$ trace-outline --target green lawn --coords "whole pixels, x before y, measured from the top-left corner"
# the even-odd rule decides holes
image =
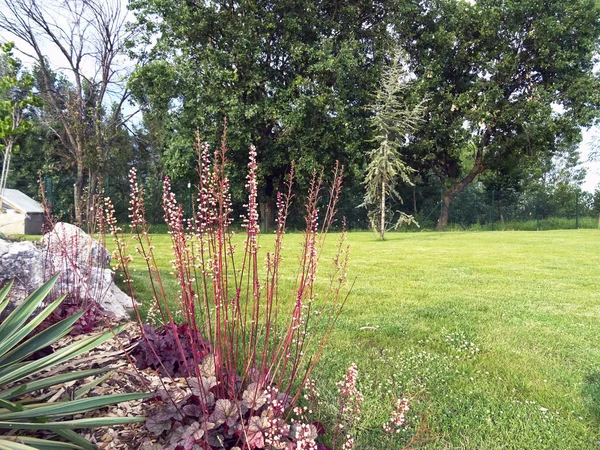
[[[331,419],[336,400],[335,382],[343,376],[345,368],[353,362],[358,364],[361,390],[365,397],[358,449],[402,448],[423,420],[425,431],[415,448],[448,449],[573,449],[598,448],[600,437],[600,236],[597,229],[536,232],[425,233],[390,233],[386,241],[379,241],[369,232],[350,233],[351,256],[350,279],[357,278],[348,303],[315,375],[324,403],[315,415],[327,424]],[[380,426],[389,416],[395,397],[411,397],[408,429],[387,442]],[[292,285],[301,234],[287,234],[283,287]],[[154,241],[166,274],[170,258],[168,236],[155,234]],[[142,301],[150,297],[144,286],[145,275],[139,259],[134,261],[134,275]],[[336,236],[330,236],[328,253],[322,258],[321,275],[325,275]],[[262,236],[261,245],[268,250],[273,237]]]

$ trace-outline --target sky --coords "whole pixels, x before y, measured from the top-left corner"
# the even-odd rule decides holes
[[[588,130],[582,130],[583,139],[580,146],[581,166],[586,169],[586,177],[581,188],[585,191],[593,192],[600,183],[600,160],[594,161],[590,159],[590,155],[596,145],[600,147],[600,127],[594,127]],[[44,49],[50,61],[52,61],[54,69],[65,65],[64,59],[55,47],[47,44]],[[7,32],[0,30],[0,42],[11,41],[15,41],[17,50],[19,47],[25,48],[26,44],[20,42]],[[16,56],[20,58],[26,66],[32,63],[31,59],[24,55],[16,53]],[[5,7],[0,2],[0,11],[5,11]],[[127,0],[121,0],[123,6],[126,7]],[[132,13],[129,13],[129,20],[133,19]],[[130,106],[126,109],[134,110],[134,106]],[[90,70],[93,70],[92,65],[90,62]],[[128,114],[127,110],[124,114]]]

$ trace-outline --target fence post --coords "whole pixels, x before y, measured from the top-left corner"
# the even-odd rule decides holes
[[[440,231],[444,231],[443,227],[442,226],[442,219],[444,212],[444,207],[443,198],[444,188],[442,187],[440,193],[441,191],[440,198],[440,208],[439,227]]]
[[[536,225],[537,231],[540,231],[539,211],[539,197],[536,202]]]
[[[492,229],[493,232],[494,230],[494,202],[495,190],[492,190],[491,203],[491,210],[490,214]]]
[[[579,191],[576,191],[576,228],[577,230],[579,227],[579,216],[578,212],[579,198]]]

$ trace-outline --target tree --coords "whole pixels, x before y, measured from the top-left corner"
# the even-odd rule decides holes
[[[28,112],[31,107],[39,105],[39,100],[32,92],[34,81],[32,75],[21,72],[21,62],[13,57],[14,43],[5,43],[0,46],[2,50],[2,72],[0,80],[0,139],[2,143],[3,157],[2,172],[0,176],[0,212],[1,214],[4,194],[10,166],[11,154],[18,149],[15,145],[18,137],[30,129],[32,125],[31,121],[27,119]]]
[[[406,144],[407,134],[413,132],[421,121],[424,110],[425,101],[421,100],[417,105],[409,106],[408,101],[410,85],[407,79],[407,74],[402,65],[404,60],[395,55],[390,66],[384,71],[373,107],[374,115],[371,120],[375,135],[374,139],[378,146],[369,152],[369,162],[364,183],[366,191],[363,205],[370,208],[369,217],[372,229],[379,234],[380,238],[384,240],[385,232],[389,225],[396,227],[403,223],[409,223],[415,220],[401,211],[398,219],[394,220],[394,210],[386,204],[393,199],[402,200],[398,193],[396,186],[399,181],[405,184],[411,185],[410,175],[414,170],[406,165],[400,153],[400,149]]]
[[[594,0],[555,1],[531,0],[522,1],[484,0],[474,2],[447,0],[426,0],[422,2],[405,4],[399,12],[396,29],[405,49],[411,57],[411,69],[419,76],[421,91],[431,96],[427,122],[414,139],[408,153],[423,169],[435,173],[443,185],[443,210],[437,227],[445,229],[452,200],[480,174],[513,164],[520,164],[524,157],[553,157],[580,140],[580,127],[592,124],[597,114],[600,98],[599,80],[592,70],[600,33],[600,5]]]
[[[242,188],[245,182],[243,171],[248,145],[256,144],[261,166],[259,177],[261,202],[267,216],[275,206],[275,193],[291,161],[295,160],[299,184],[307,183],[313,170],[333,166],[336,159],[345,165],[347,180],[362,180],[361,167],[370,144],[369,110],[370,96],[376,87],[391,41],[388,26],[392,0],[336,2],[315,2],[311,0],[204,1],[166,2],[155,0],[140,0],[131,3],[144,36],[142,43],[136,47],[140,62],[132,83],[138,100],[149,105],[145,115],[162,121],[164,142],[163,161],[168,172],[180,178],[193,177],[193,145],[194,129],[199,128],[203,139],[218,143],[224,116],[228,118],[233,200],[242,200]]]
[[[29,0],[4,0],[0,16],[0,27],[25,43],[29,48],[20,48],[21,52],[34,60],[39,76],[40,95],[43,99],[45,116],[52,119],[46,123],[52,127],[67,155],[65,163],[74,165],[76,169],[76,178],[74,190],[74,203],[76,220],[85,219],[85,213],[82,209],[84,189],[88,185],[88,211],[98,188],[98,183],[106,168],[105,163],[112,148],[111,139],[116,136],[127,118],[122,116],[122,108],[130,94],[122,85],[123,80],[122,73],[118,66],[118,59],[124,52],[124,42],[128,34],[125,27],[126,15],[119,0],[107,2],[92,0],[78,0],[69,2]],[[67,67],[56,74],[57,68],[57,54]],[[45,52],[49,49],[53,52],[51,57]]]

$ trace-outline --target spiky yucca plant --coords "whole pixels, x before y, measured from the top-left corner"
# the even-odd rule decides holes
[[[100,374],[109,370],[105,368],[91,370],[73,371],[57,375],[43,375],[48,369],[68,361],[96,347],[122,331],[124,326],[79,340],[44,357],[30,361],[26,359],[36,352],[49,346],[70,332],[74,324],[84,312],[77,313],[30,337],[38,325],[56,309],[65,298],[60,298],[38,310],[59,276],[55,275],[18,306],[0,325],[0,436],[4,430],[44,430],[52,432],[71,443],[58,442],[18,435],[0,437],[0,450],[91,449],[97,448],[72,430],[76,429],[114,425],[145,420],[138,417],[106,417],[71,419],[73,415],[85,413],[111,404],[145,398],[150,395],[141,393],[108,395],[89,398],[84,397],[89,389],[97,380],[77,390],[72,398],[66,401],[48,402],[38,400],[32,393],[41,389]],[[12,282],[0,290],[0,314],[9,304],[8,295]]]

